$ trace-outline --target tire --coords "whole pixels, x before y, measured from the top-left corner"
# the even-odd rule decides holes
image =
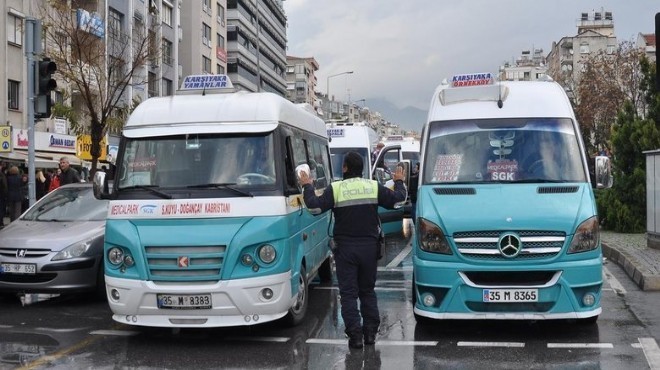
[[[287,314],[284,318],[284,322],[289,326],[295,326],[302,322],[305,316],[308,306],[309,294],[309,290],[305,267],[301,266],[299,277],[298,279],[299,283],[298,294],[296,302],[294,302],[293,306],[289,309]]]
[[[321,283],[331,283],[333,279],[333,257],[331,254],[321,265],[318,271],[319,278]]]

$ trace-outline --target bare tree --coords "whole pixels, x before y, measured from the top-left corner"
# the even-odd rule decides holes
[[[66,1],[58,0],[46,0],[41,9],[41,17],[46,40],[46,54],[58,65],[57,76],[72,90],[77,90],[79,107],[74,105],[75,114],[85,116],[76,122],[89,122],[89,126],[84,123],[72,125],[72,130],[78,134],[89,133],[91,137],[92,174],[95,170],[102,149],[100,144],[109,127],[116,123],[123,124],[117,117],[135,103],[126,97],[129,86],[144,86],[147,82],[146,64],[158,56],[158,46],[155,40],[156,32],[151,32],[142,24],[133,24],[132,37],[120,30],[109,27],[104,30],[104,35],[89,29],[81,29],[77,19],[76,8],[83,9],[86,2],[70,4]]]

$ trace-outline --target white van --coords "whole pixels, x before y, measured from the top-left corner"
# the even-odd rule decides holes
[[[335,123],[327,124],[327,134],[330,141],[329,143],[333,173],[333,179],[338,180],[343,179],[342,168],[343,159],[346,153],[353,151],[361,155],[364,161],[363,178],[374,179],[385,185],[392,177],[386,169],[376,167],[376,163],[387,158],[395,158],[394,166],[402,159],[401,146],[397,145],[386,146],[380,152],[377,160],[372,162],[371,153],[379,141],[379,136],[373,129],[362,122],[356,123]],[[404,208],[389,210],[379,206],[379,214],[385,234],[401,232],[403,227]]]
[[[301,323],[307,310],[309,283],[317,274],[326,281],[332,275],[329,242],[330,212],[317,216],[303,211],[302,197],[293,170],[300,164],[314,165],[315,187],[321,191],[332,181],[325,123],[307,110],[273,93],[234,92],[227,77],[222,75],[187,76],[178,95],[147,99],[134,110],[124,128],[117,157],[117,171],[112,193],[108,193],[104,173],[97,172],[94,182],[96,196],[110,199],[105,236],[105,277],[108,302],[116,321],[131,325],[169,327],[216,327],[258,324],[283,318],[290,324]]]

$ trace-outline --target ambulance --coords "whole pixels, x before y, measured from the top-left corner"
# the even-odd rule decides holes
[[[413,263],[412,294],[415,319],[442,319],[548,320],[557,319],[572,319],[594,324],[600,314],[603,285],[601,240],[593,187],[608,187],[612,185],[607,157],[595,158],[595,177],[602,180],[592,184],[588,157],[572,107],[563,88],[552,80],[515,82],[497,81],[491,73],[477,73],[456,76],[438,86],[432,97],[428,117],[422,135],[420,184],[418,190],[416,230],[413,242]]]
[[[333,174],[333,178],[340,181],[343,177],[342,168],[344,156],[351,151],[356,152],[362,156],[364,165],[363,172],[363,178],[374,179],[385,185],[393,184],[391,177],[392,170],[387,171],[383,168],[377,168],[376,163],[392,158],[394,166],[404,158],[399,144],[386,146],[381,150],[376,161],[372,161],[371,154],[379,141],[379,136],[374,130],[363,122],[351,123],[326,123],[330,149]],[[385,234],[400,233],[403,229],[404,210],[403,205],[393,210],[389,210],[382,207],[378,210],[382,228]]]
[[[316,216],[303,211],[302,195],[293,170],[300,164],[314,164],[315,186],[321,191],[332,182],[327,135],[324,122],[307,109],[272,93],[235,92],[226,75],[187,76],[174,96],[151,98],[140,104],[130,116],[123,130],[116,161],[117,171],[110,193],[104,173],[98,172],[93,180],[96,197],[110,199],[105,232],[104,258],[107,299],[115,321],[130,325],[160,327],[217,327],[251,325],[282,319],[291,326],[300,323],[305,316],[309,302],[309,284],[317,275],[326,281],[331,278],[331,252],[329,245],[330,212]]]

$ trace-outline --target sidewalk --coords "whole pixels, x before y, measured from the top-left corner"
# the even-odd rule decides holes
[[[621,266],[636,284],[644,291],[660,291],[660,250],[647,247],[646,233],[636,234],[624,234],[601,230],[601,238],[604,257]]]

